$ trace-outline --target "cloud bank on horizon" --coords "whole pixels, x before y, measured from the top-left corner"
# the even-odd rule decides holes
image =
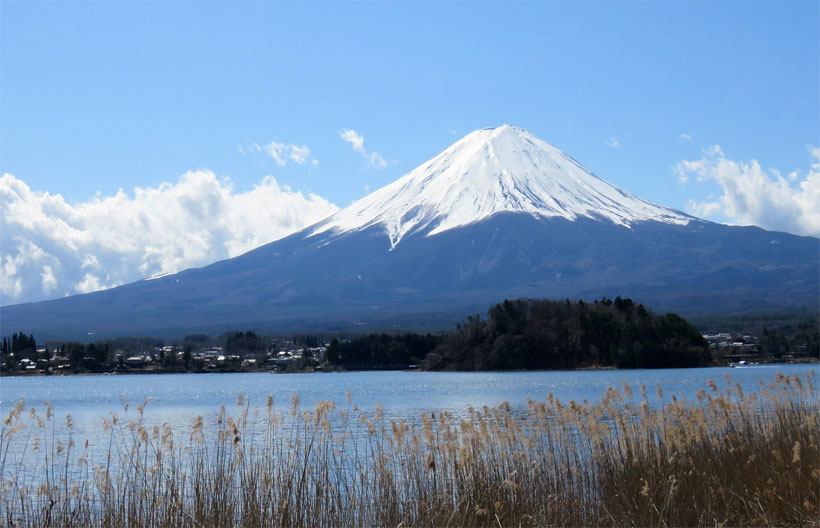
[[[802,179],[798,171],[793,171],[785,177],[775,169],[764,170],[756,159],[748,162],[727,159],[719,145],[713,145],[699,160],[683,160],[675,166],[681,184],[688,184],[694,175],[696,182],[715,182],[722,188],[722,194],[716,198],[712,196],[703,201],[688,200],[687,211],[695,215],[706,218],[722,215],[735,225],[754,225],[770,230],[820,237],[820,147],[813,147],[809,149],[812,160],[808,173]]]
[[[132,195],[120,190],[115,196],[97,197],[79,204],[68,204],[61,195],[34,190],[12,174],[3,174],[0,180],[0,302],[4,305],[47,299],[104,289],[155,275],[175,272],[232,257],[297,231],[334,213],[338,208],[322,197],[312,194],[304,195],[281,186],[269,175],[248,192],[235,192],[230,180],[219,180],[210,170],[188,171],[175,183],[164,183],[155,188],[135,188]]]

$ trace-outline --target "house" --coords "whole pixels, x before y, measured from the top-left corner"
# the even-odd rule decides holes
[[[125,363],[128,367],[135,368],[142,368],[144,365],[144,358],[141,356],[132,356],[125,359]]]

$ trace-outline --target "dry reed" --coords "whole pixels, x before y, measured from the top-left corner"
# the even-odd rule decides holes
[[[424,413],[416,422],[386,421],[381,407],[366,413],[351,403],[322,402],[306,411],[295,394],[287,410],[275,408],[272,397],[259,408],[240,395],[234,413],[222,409],[209,431],[201,417],[195,417],[182,442],[169,425],[148,427],[143,417],[146,402],[131,413],[126,403],[123,419],[114,413],[102,420],[107,446],[76,444],[70,415],[64,433],[57,434],[53,409],[46,402],[44,415],[20,401],[10,412],[0,430],[0,526],[590,526],[817,525],[820,497],[818,409],[812,374],[803,378],[783,376],[747,395],[729,380],[722,390],[712,381],[693,402],[665,396],[653,406],[643,386],[636,397],[630,387],[611,388],[597,404],[562,403],[551,395],[544,401],[529,401],[525,411],[515,411],[507,404],[468,410],[459,417],[445,411]]]

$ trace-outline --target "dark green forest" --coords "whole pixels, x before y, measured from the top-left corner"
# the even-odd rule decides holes
[[[698,330],[676,314],[656,315],[630,300],[617,297],[614,301],[605,298],[594,303],[524,299],[500,303],[490,308],[486,322],[476,316],[459,325],[427,358],[425,367],[435,370],[571,369],[582,367],[652,368],[690,367],[707,365],[711,358],[707,344]]]
[[[443,336],[429,334],[425,335],[410,333],[399,335],[390,335],[382,333],[365,335],[349,341],[341,341],[335,338],[332,339],[326,353],[326,361],[330,364],[354,370],[406,368],[411,365],[417,365],[443,341]]]
[[[350,369],[389,368],[416,363],[429,370],[489,370],[564,369],[606,367],[629,368],[661,368],[705,366],[712,360],[708,346],[699,331],[676,314],[656,315],[629,299],[617,297],[614,301],[606,298],[594,303],[522,299],[500,303],[490,309],[486,321],[477,315],[469,317],[453,331],[443,336],[369,334],[347,342],[333,341],[328,351],[327,362]]]

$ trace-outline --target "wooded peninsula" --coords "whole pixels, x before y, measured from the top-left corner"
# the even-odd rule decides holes
[[[427,370],[456,370],[469,371],[563,369],[612,367],[619,368],[661,368],[706,366],[712,361],[708,344],[697,329],[675,314],[657,315],[631,300],[618,297],[613,301],[606,298],[594,303],[522,299],[500,303],[490,309],[486,321],[477,316],[470,316],[453,331],[442,336],[435,336],[370,334],[348,342],[332,341],[327,352],[328,362],[352,369],[378,368],[382,366],[406,364],[416,358],[423,358],[420,366]]]

